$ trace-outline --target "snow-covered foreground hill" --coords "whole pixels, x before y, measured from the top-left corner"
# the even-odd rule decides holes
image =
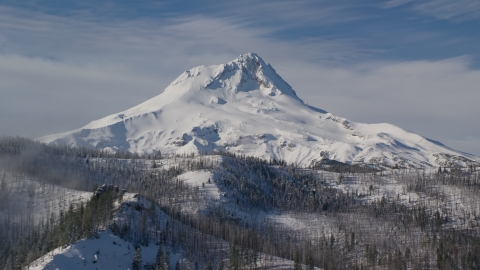
[[[243,55],[229,63],[212,66],[200,66],[184,72],[159,95],[139,105],[127,110],[92,122],[80,129],[38,138],[43,142],[101,149],[124,150],[133,152],[150,153],[158,151],[169,154],[217,152],[222,151],[263,158],[267,160],[282,160],[307,166],[323,161],[334,160],[350,164],[379,164],[384,166],[417,167],[445,166],[478,164],[479,159],[472,155],[457,151],[437,142],[389,124],[370,124],[356,123],[308,105],[300,99],[290,85],[283,80],[270,65],[265,63],[258,55],[252,53]]]
[[[132,269],[136,248],[139,247],[142,269],[155,269],[150,267],[155,265],[156,257],[159,247],[159,243],[152,242],[146,245],[135,246],[132,242],[118,236],[108,229],[101,232],[95,237],[78,241],[70,245],[53,250],[30,264],[29,269],[33,270],[80,269]],[[141,231],[143,210],[153,209],[154,217],[150,216],[144,221],[152,238],[160,230],[165,229],[167,221],[172,222],[166,214],[147,200],[137,194],[125,193],[121,203],[116,203],[115,212],[113,219],[117,224],[128,224],[132,230],[137,232]],[[165,254],[168,250],[170,261],[169,265],[170,269],[176,269],[178,263],[184,269],[191,269],[194,263],[189,261],[183,249],[169,245],[161,244]],[[293,269],[294,262],[289,260],[259,253],[256,265],[264,269]],[[210,246],[215,246],[218,252],[228,253],[229,246],[227,242],[214,238]],[[210,258],[204,258],[196,263],[204,266]],[[223,264],[228,265],[228,259]]]
[[[126,269],[132,269],[133,255],[137,252],[134,244],[115,235],[109,230],[102,231],[95,237],[88,239],[84,239],[65,247],[60,247],[52,251],[38,259],[30,265],[29,269]],[[126,215],[135,215],[135,210],[122,211],[122,207],[128,204],[135,204],[139,203],[138,195],[128,193],[124,195],[124,199],[122,204],[116,204],[117,211],[114,219],[125,218]],[[141,256],[142,260],[145,264],[154,263],[156,254],[158,249],[157,245],[141,246]],[[160,220],[166,220],[164,214],[157,209],[157,214]],[[138,223],[139,219],[132,219],[133,223]],[[145,199],[141,198],[142,203],[145,203]]]

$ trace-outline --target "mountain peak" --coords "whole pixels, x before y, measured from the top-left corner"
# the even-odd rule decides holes
[[[250,53],[241,54],[237,59],[238,60],[242,59],[245,60],[259,60],[263,62],[263,60],[258,54],[254,52],[250,52]]]
[[[264,68],[268,66],[264,61],[257,53],[251,52],[252,53],[247,53],[241,55],[231,62],[235,62],[240,64],[243,66],[247,67],[251,67],[255,66],[259,68]]]
[[[278,96],[285,95],[303,103],[297,96],[291,86],[280,77],[270,64],[267,64],[257,53],[246,53],[227,63],[218,65],[208,66],[199,66],[186,71],[170,84],[164,92],[181,92],[186,94],[191,93],[195,93],[201,90],[213,90],[219,92],[223,96],[231,96],[231,94],[236,94],[244,92],[260,92],[265,97],[271,98]]]
[[[241,77],[242,81],[238,84],[239,88],[237,91],[242,91],[242,84],[249,80],[257,83],[256,88],[266,90],[265,92],[270,96],[282,95],[286,95],[298,100],[300,100],[291,86],[287,82],[282,79],[271,65],[266,63],[258,54],[252,52],[238,56],[235,60],[223,65],[228,70],[237,69],[242,75]]]

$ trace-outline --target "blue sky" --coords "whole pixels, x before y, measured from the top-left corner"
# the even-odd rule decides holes
[[[95,119],[126,109],[158,94],[183,71],[195,66],[224,63],[246,52],[256,52],[274,67],[281,76],[293,86],[299,96],[310,104],[354,121],[365,122],[388,122],[460,149],[480,156],[480,45],[480,0],[448,0],[333,1],[35,1],[19,1],[7,0],[0,3],[0,135],[20,135],[34,138],[39,136],[78,128]]]

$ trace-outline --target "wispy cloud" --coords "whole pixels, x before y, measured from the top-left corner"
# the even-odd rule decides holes
[[[442,19],[449,19],[457,21],[462,21],[476,19],[480,19],[480,1],[476,0],[458,0],[454,1],[446,0],[432,0],[424,3],[415,5],[414,9],[428,15]]]
[[[215,18],[197,15],[160,20],[143,19],[135,20],[111,20],[102,22],[55,16],[0,7],[0,38],[6,41],[0,52],[23,54],[76,63],[94,62],[123,63],[147,70],[161,68],[159,63],[170,68],[180,65],[178,58],[184,56],[188,62],[181,65],[211,64],[226,60],[245,52],[256,51],[263,54],[281,55],[298,58],[331,61],[354,58],[371,53],[371,49],[363,49],[357,45],[358,41],[352,38],[327,39],[323,38],[305,38],[288,41],[272,37],[271,33],[278,27],[250,27],[237,23],[235,19],[225,17]],[[274,45],[276,50],[269,50]]]
[[[386,2],[382,5],[385,8],[391,8],[401,6],[409,3],[415,0],[390,0]]]
[[[418,1],[410,0],[390,0],[382,5],[385,8],[393,8],[409,4],[413,10],[425,15],[431,16],[440,19],[445,19],[452,20],[457,22],[471,20],[480,18],[480,1],[476,0],[457,0],[453,1],[449,0],[422,0]]]
[[[225,2],[221,5],[223,11],[218,14],[233,19],[237,23],[248,25],[262,26],[274,27],[280,30],[315,24],[316,26],[321,25],[329,25],[342,24],[366,19],[372,17],[372,15],[359,12],[357,8],[369,5],[350,1],[343,2],[300,0],[302,1],[274,1],[276,3],[256,1]]]

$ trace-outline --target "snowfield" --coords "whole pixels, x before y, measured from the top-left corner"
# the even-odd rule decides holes
[[[151,153],[160,151],[164,154],[212,153],[221,151],[262,158],[266,160],[281,160],[306,166],[328,160],[334,160],[350,164],[376,164],[393,167],[430,167],[477,164],[480,160],[475,156],[452,149],[440,143],[389,124],[370,124],[356,123],[308,105],[300,99],[290,85],[283,80],[270,65],[265,63],[256,53],[248,53],[226,64],[210,66],[200,66],[184,72],[159,95],[139,105],[125,111],[94,121],[79,129],[63,133],[46,136],[38,139],[43,142],[101,149],[122,150],[143,153]]]

